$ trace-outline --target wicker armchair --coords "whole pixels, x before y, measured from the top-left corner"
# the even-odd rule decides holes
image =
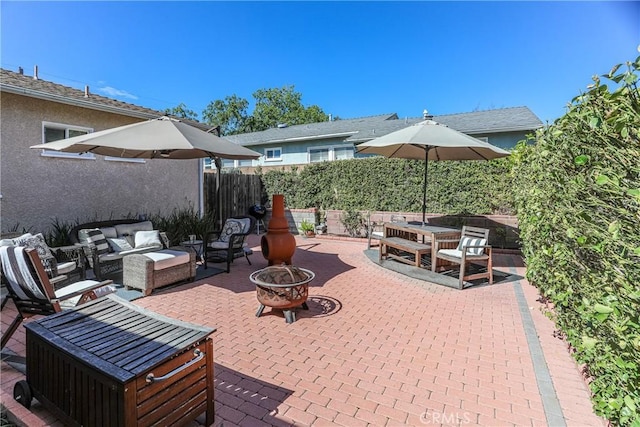
[[[252,250],[246,246],[245,240],[255,226],[256,218],[249,216],[238,216],[231,217],[226,220],[222,230],[211,231],[206,234],[203,244],[203,258],[205,270],[207,267],[207,262],[226,262],[226,272],[230,272],[230,265],[235,258],[244,256],[250,265],[249,255],[252,254]]]

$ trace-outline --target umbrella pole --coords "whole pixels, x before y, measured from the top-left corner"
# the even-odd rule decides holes
[[[217,229],[222,229],[222,212],[221,189],[221,178],[220,176],[221,172],[222,162],[220,158],[216,157],[214,161],[216,169],[216,200],[218,219]]]
[[[426,193],[427,189],[428,169],[428,158],[429,150],[433,147],[427,146],[425,150],[425,168],[423,188],[423,193],[422,216],[422,225],[425,225],[426,221]]]

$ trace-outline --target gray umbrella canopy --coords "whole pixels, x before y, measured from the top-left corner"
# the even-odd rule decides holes
[[[428,174],[428,161],[453,160],[488,160],[509,156],[510,152],[494,146],[490,144],[472,137],[431,120],[426,120],[361,144],[357,146],[357,151],[361,153],[382,155],[386,157],[425,160],[425,177],[423,187],[423,202],[422,211],[424,224],[426,215],[426,190]]]
[[[89,152],[106,156],[130,158],[155,158],[178,159],[212,158],[235,159],[256,159],[260,157],[259,153],[177,120],[165,117],[118,127],[43,144],[31,146],[32,149],[43,149],[74,153],[84,153]]]
[[[260,157],[259,153],[177,120],[167,117],[160,118],[118,127],[43,144],[31,146],[32,149],[44,149],[72,153],[85,153],[90,152],[100,155],[125,158],[166,159],[187,159],[212,158],[216,166],[216,191],[218,203],[219,221],[222,222],[222,214],[220,193],[220,177],[221,159],[243,160],[256,159]]]

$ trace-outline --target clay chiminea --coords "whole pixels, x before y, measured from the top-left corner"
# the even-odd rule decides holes
[[[296,244],[295,237],[290,233],[287,219],[285,215],[284,195],[280,194],[274,194],[272,198],[272,215],[267,228],[267,233],[262,236],[261,243],[262,255],[269,261],[268,266],[286,264],[291,265],[291,260],[296,248]]]

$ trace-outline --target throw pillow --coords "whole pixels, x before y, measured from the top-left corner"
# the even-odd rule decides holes
[[[42,234],[40,233],[34,235],[24,235],[14,240],[17,246],[23,246],[35,249],[41,259],[53,257],[53,255]]]
[[[225,223],[218,240],[224,242],[228,242],[232,234],[238,234],[243,232],[244,226],[239,220],[233,219],[228,219]]]
[[[108,243],[103,233],[98,229],[88,230],[87,237],[87,242],[91,245],[95,245],[98,254],[110,253],[110,248]]]
[[[486,239],[466,237],[462,237],[459,244],[456,250],[462,251],[463,247],[470,246],[483,246],[487,243]],[[475,247],[467,249],[467,255],[482,255],[484,251],[484,248]]]
[[[158,230],[153,230],[151,231],[137,231],[135,234],[135,248],[148,247],[162,247],[162,243],[161,243]]]
[[[34,236],[30,233],[26,233],[22,235],[13,239],[14,244],[12,245],[17,246],[26,246],[24,243],[25,241]]]
[[[134,249],[126,238],[122,237],[123,238],[107,238],[107,240],[113,251],[118,252]]]

